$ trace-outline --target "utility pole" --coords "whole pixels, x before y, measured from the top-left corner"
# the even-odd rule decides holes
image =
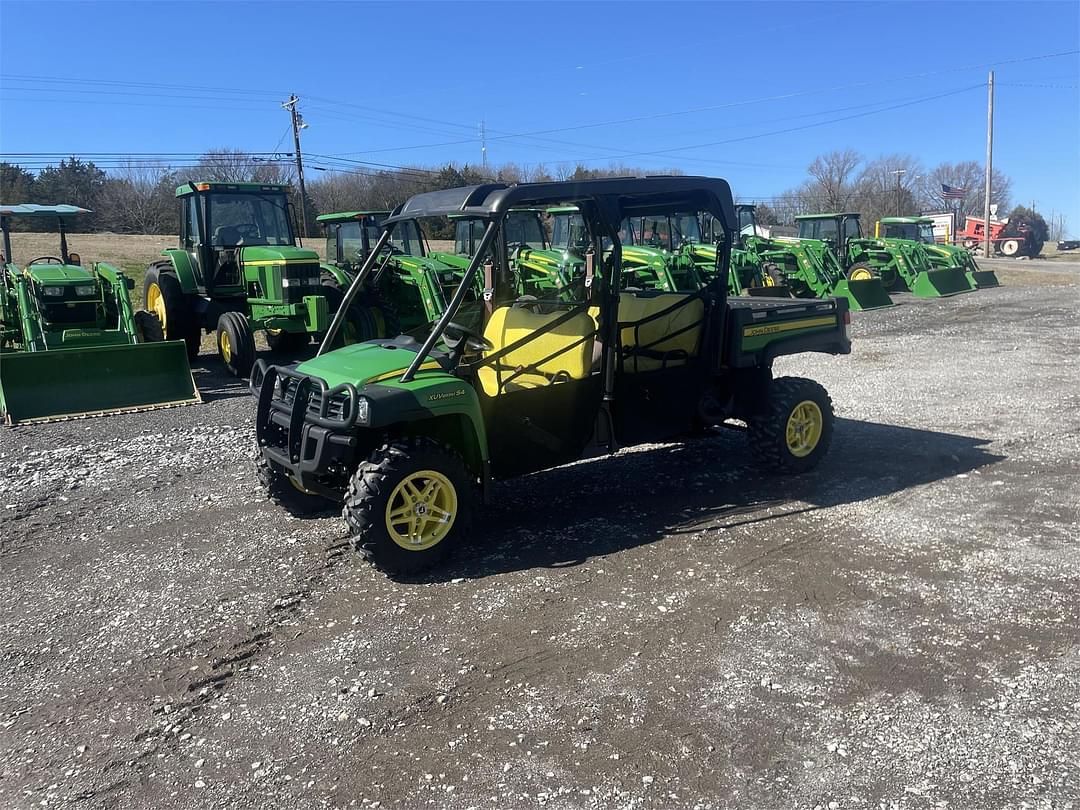
[[[479,133],[481,146],[482,160],[482,165],[486,175],[488,167],[488,162],[486,142],[486,134],[485,121],[482,120],[479,125]]]
[[[308,128],[297,108],[299,98],[291,93],[289,100],[283,103],[282,107],[290,112],[294,139],[294,150],[301,201],[301,222],[302,234],[305,238],[308,234],[307,214],[308,208],[308,202],[304,177],[300,138],[300,129]]]
[[[890,171],[896,176],[896,216],[902,216],[901,203],[901,193],[902,189],[901,182],[901,176],[908,170],[904,169]]]
[[[984,257],[992,256],[991,247],[991,200],[992,166],[993,122],[994,74],[992,69],[989,73],[988,86],[987,137],[985,174],[984,209]]]

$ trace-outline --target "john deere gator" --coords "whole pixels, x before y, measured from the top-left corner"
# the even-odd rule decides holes
[[[264,330],[271,350],[283,353],[296,352],[326,330],[351,279],[345,269],[331,265],[321,265],[317,252],[297,246],[287,184],[195,182],[182,185],[175,192],[182,205],[180,246],[162,251],[163,259],[153,263],[145,273],[144,292],[147,307],[158,315],[167,338],[185,340],[189,358],[198,356],[203,332],[215,334],[218,352],[227,369],[238,376],[247,376],[256,357],[254,331]],[[348,314],[347,326],[361,335],[373,336],[373,318],[360,317],[367,302],[360,299]]]
[[[164,342],[160,324],[154,313],[133,310],[128,292],[135,283],[115,267],[101,262],[84,268],[81,257],[67,247],[66,221],[88,210],[68,205],[0,205],[0,227],[3,237],[3,256],[0,262],[0,417],[6,425],[195,403],[199,399],[182,342]],[[58,226],[58,254],[34,257],[20,266],[13,261],[9,221],[16,216],[48,221]]]
[[[757,460],[779,473],[808,473],[825,457],[834,427],[831,400],[822,386],[808,379],[772,376],[775,358],[801,352],[849,353],[848,308],[845,300],[800,301],[728,296],[729,248],[736,223],[729,185],[721,179],[679,176],[507,185],[496,183],[417,195],[399,206],[383,223],[384,231],[346,294],[346,304],[363,291],[398,225],[421,219],[460,216],[481,222],[484,232],[443,314],[425,333],[333,347],[343,314],[336,316],[316,358],[293,365],[256,364],[251,383],[256,396],[257,476],[269,497],[293,512],[312,512],[338,503],[358,550],[391,573],[410,573],[438,563],[454,546],[470,539],[469,524],[478,504],[500,496],[494,483],[623,447],[687,437],[695,431],[739,419]],[[718,218],[726,236],[706,286],[689,294],[625,288],[620,223],[663,212],[707,213]],[[589,241],[585,283],[574,301],[558,290],[545,300],[519,294],[504,226],[512,210],[575,204],[581,213]],[[480,301],[473,296],[476,279],[489,261],[493,266]]]
[[[934,233],[934,223],[932,219],[919,217],[887,217],[882,219],[875,225],[875,238],[883,238],[887,240],[917,243],[921,245],[933,267],[938,268],[960,268],[964,273],[970,285],[977,289],[1001,286],[993,270],[980,270],[972,252],[961,246],[941,243],[937,242]]]
[[[910,292],[918,297],[943,297],[973,291],[963,269],[955,267],[934,267],[921,244],[904,240],[866,238],[862,235],[859,213],[844,212],[795,216],[799,227],[799,239],[805,243],[824,243],[831,246],[849,278],[877,276],[888,291]]]

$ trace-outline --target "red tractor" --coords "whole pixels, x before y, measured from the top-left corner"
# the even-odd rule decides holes
[[[1024,256],[1033,257],[1040,255],[1043,244],[1031,227],[1025,222],[1013,222],[1007,219],[999,221],[990,220],[990,238],[994,255],[1002,255],[1008,257]],[[974,250],[982,247],[985,242],[985,221],[981,218],[968,216],[964,228],[956,234],[956,241],[967,249]]]

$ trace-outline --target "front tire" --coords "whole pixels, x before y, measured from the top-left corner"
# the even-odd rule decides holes
[[[160,342],[166,340],[160,320],[155,312],[139,310],[134,313],[133,319],[136,331],[136,339],[138,343]]]
[[[848,269],[846,276],[848,281],[859,281],[872,280],[878,277],[877,271],[872,265],[867,262],[857,262]]]
[[[350,481],[342,513],[353,534],[353,542],[375,565],[392,574],[411,574],[433,566],[443,560],[467,533],[471,517],[474,486],[463,460],[456,452],[430,439],[389,441],[358,466]]]
[[[254,337],[248,320],[243,314],[236,312],[226,312],[219,317],[217,332],[217,344],[220,357],[228,370],[237,377],[246,378],[250,375],[255,359]]]
[[[281,330],[266,330],[266,337],[269,348],[276,353],[291,354],[299,351],[310,343],[310,334],[305,332],[288,332]]]
[[[782,473],[802,473],[813,469],[823,458],[830,444],[834,427],[834,417],[831,400],[824,388],[811,379],[784,377],[772,381],[768,390],[767,401],[761,411],[748,421],[750,447],[759,464],[771,470]]]
[[[256,478],[267,497],[273,502],[284,508],[293,515],[304,516],[326,511],[333,507],[333,502],[318,495],[310,494],[303,490],[277,468],[271,465],[257,447],[255,463]]]
[[[198,317],[191,307],[170,262],[164,261],[154,263],[148,268],[144,281],[144,305],[147,310],[156,314],[160,323],[165,340],[185,340],[189,362],[199,355],[201,340],[201,332]]]

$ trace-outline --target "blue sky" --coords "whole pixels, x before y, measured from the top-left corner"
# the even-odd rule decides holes
[[[1013,179],[1013,200],[1065,214],[1072,235],[1080,234],[1080,55],[1031,58],[1080,49],[1079,3],[568,3],[326,3],[18,2],[0,1],[0,152],[195,153],[222,145],[260,152],[292,149],[281,101],[296,91],[305,120],[304,147],[313,166],[480,162],[479,121],[486,121],[489,161],[554,167],[565,161],[604,166],[614,162],[727,177],[743,198],[767,198],[801,181],[814,155],[848,146],[870,157],[907,151],[930,167],[942,161],[984,160],[986,70],[996,67],[995,165]]]

